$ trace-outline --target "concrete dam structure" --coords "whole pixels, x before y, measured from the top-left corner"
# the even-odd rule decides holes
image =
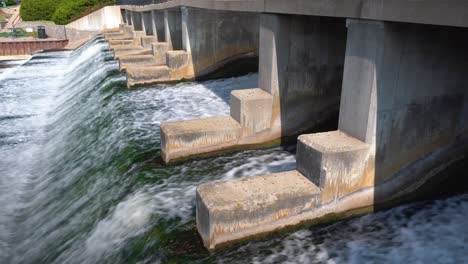
[[[299,1],[213,1],[182,0],[142,6],[121,6],[124,24],[117,30],[104,34],[127,76],[127,85],[131,87],[148,84],[191,80],[207,76],[235,61],[258,57],[258,88],[231,91],[230,115],[161,123],[161,154],[165,163],[198,155],[255,146],[297,136],[296,170],[246,178],[201,184],[196,190],[196,218],[198,231],[206,248],[213,249],[222,245],[308,222],[339,218],[355,213],[369,212],[399,203],[439,177],[452,164],[466,158],[468,151],[468,87],[466,76],[468,69],[468,3],[464,1],[445,2],[441,1]]]

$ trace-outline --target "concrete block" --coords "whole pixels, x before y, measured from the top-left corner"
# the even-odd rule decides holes
[[[170,74],[171,70],[166,66],[142,66],[136,65],[138,66],[126,67],[127,77],[127,86],[132,87],[138,85],[142,85],[146,84],[155,83],[162,80],[167,80],[170,78]]]
[[[163,63],[158,64],[155,58],[152,54],[146,54],[144,55],[126,55],[119,58],[119,63],[120,69],[121,71],[125,71],[128,67],[143,66],[152,66],[163,65]]]
[[[314,209],[320,189],[298,171],[286,172],[220,182],[213,182],[201,185],[197,188],[196,199],[196,215],[197,227],[205,246],[209,249],[213,249],[221,244],[246,238],[256,235],[273,231],[290,225],[297,224],[306,219],[302,214]]]
[[[110,33],[104,34],[104,37],[106,41],[115,40],[127,39],[131,39],[133,37],[130,35],[125,33],[117,32],[113,32],[115,33]]]
[[[152,52],[154,57],[157,62],[157,63],[166,64],[166,53],[169,49],[169,47],[168,43],[162,42],[158,42],[160,43],[152,43]]]
[[[113,48],[111,47],[118,45],[129,45],[133,44],[133,40],[131,39],[119,39],[115,40],[109,40],[108,42],[111,48],[112,50]]]
[[[298,139],[296,160],[297,158],[297,170],[322,189],[321,196],[321,202],[326,203],[332,200],[336,200],[352,192],[367,186],[373,185],[374,181],[374,164],[369,145],[340,131],[332,131],[330,132],[301,135]]]
[[[161,148],[162,156],[165,162],[180,158],[192,156],[191,155],[211,152],[231,147],[237,143],[241,135],[241,128],[238,122],[230,117],[211,117],[209,118],[183,121],[165,122],[161,123]]]
[[[114,51],[114,55],[115,59],[119,59],[124,56],[133,55],[140,55],[151,54],[151,50],[144,49],[141,47],[136,47],[132,49],[118,50],[120,51]]]
[[[176,51],[167,51],[166,54],[166,58],[167,64],[169,68],[174,69],[180,68],[188,65],[189,63],[189,55],[186,51],[182,51],[178,50]]]
[[[141,46],[145,48],[151,49],[152,48],[152,44],[157,41],[155,37],[153,36],[142,36],[141,38],[140,36],[141,42]]]
[[[254,89],[236,90],[231,92],[230,107],[231,105],[231,117],[241,124],[243,131],[243,135],[249,135],[269,129],[271,126],[271,122],[273,102],[273,96],[259,88]]]

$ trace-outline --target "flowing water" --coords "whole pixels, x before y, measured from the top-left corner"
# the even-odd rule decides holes
[[[349,262],[433,262],[446,263],[466,261],[468,237],[468,195],[462,195],[441,200],[413,204],[324,226],[313,227],[224,249],[211,254],[204,249],[196,233],[194,196],[197,185],[207,182],[288,170],[295,168],[294,147],[286,147],[238,152],[165,165],[160,160],[159,127],[160,121],[196,118],[229,114],[228,99],[231,90],[256,87],[257,74],[252,74],[241,77],[197,83],[155,86],[133,90],[125,89],[125,76],[118,72],[118,65],[102,39],[96,38],[76,51],[40,53],[20,66],[4,70],[0,76],[0,263],[155,263],[178,262],[270,263]]]

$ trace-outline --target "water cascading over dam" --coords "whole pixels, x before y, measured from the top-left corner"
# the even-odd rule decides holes
[[[225,180],[295,169],[295,145],[259,150],[249,150],[165,165],[161,162],[159,124],[163,121],[190,119],[229,114],[229,97],[231,90],[257,88],[257,74],[212,81],[150,86],[143,89],[127,90],[125,80],[106,44],[99,36],[75,52],[52,52],[39,54],[20,66],[0,72],[0,244],[0,263],[97,263],[226,262],[232,263],[325,262],[400,261],[443,259],[452,262],[464,262],[466,253],[465,246],[468,235],[465,231],[465,220],[468,216],[468,195],[462,195],[435,201],[413,204],[324,226],[309,228],[210,253],[205,249],[196,229],[194,196],[197,185],[215,180]]]

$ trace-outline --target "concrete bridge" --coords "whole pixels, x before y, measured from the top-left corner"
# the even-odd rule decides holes
[[[124,23],[118,31],[105,34],[128,77],[129,86],[199,78],[222,68],[234,61],[258,56],[259,88],[233,91],[231,95],[231,115],[194,120],[161,123],[161,148],[163,159],[167,162],[200,154],[216,152],[273,142],[290,137],[297,137],[297,169],[293,171],[201,185],[197,188],[196,205],[198,230],[207,248],[212,249],[220,245],[275,231],[289,226],[311,221],[325,221],[393,205],[418,192],[430,182],[445,177],[441,172],[452,164],[466,157],[468,150],[468,87],[466,75],[468,71],[468,1],[408,0],[269,0],[255,1],[176,0],[163,3],[141,6],[121,6]]]

